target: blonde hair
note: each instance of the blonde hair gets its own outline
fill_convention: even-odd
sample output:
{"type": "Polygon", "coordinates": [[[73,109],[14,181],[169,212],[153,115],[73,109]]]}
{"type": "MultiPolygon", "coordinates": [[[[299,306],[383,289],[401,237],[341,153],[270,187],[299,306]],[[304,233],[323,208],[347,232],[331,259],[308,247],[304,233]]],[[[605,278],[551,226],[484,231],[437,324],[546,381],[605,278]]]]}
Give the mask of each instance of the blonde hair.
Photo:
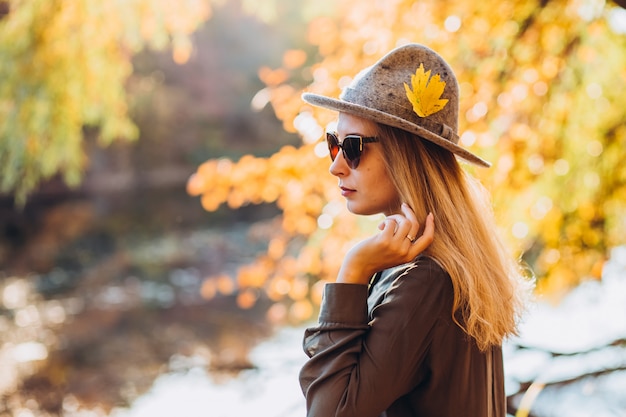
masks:
{"type": "Polygon", "coordinates": [[[430,211],[435,215],[435,239],[426,251],[427,255],[437,260],[450,275],[454,290],[452,318],[476,343],[481,350],[501,344],[504,338],[517,333],[517,322],[532,284],[531,280],[525,278],[519,263],[508,252],[498,235],[489,197],[480,182],[464,171],[452,153],[434,144],[402,130],[378,124],[385,162],[402,200],[411,206],[418,219],[425,219],[430,211]]]}

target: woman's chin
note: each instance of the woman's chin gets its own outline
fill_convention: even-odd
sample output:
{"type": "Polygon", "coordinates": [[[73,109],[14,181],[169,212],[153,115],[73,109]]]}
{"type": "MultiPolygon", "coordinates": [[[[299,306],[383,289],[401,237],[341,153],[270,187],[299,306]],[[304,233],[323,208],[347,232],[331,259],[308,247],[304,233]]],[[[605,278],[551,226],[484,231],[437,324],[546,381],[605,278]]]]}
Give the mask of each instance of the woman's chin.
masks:
{"type": "Polygon", "coordinates": [[[356,215],[364,215],[364,216],[377,214],[381,212],[380,210],[376,210],[370,207],[365,206],[357,204],[353,202],[348,201],[347,205],[347,209],[352,213],[356,215]]]}

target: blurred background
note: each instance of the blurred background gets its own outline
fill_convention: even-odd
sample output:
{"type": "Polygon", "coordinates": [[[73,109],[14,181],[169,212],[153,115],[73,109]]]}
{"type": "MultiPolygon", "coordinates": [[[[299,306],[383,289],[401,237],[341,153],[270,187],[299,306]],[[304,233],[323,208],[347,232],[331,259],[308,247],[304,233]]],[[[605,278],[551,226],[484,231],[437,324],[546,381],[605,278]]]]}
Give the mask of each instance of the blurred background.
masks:
{"type": "Polygon", "coordinates": [[[623,1],[479,1],[274,0],[137,0],[130,2],[39,0],[0,1],[0,416],[151,416],[178,413],[217,417],[255,415],[282,417],[305,415],[296,375],[305,358],[300,347],[303,327],[315,321],[323,283],[333,280],[343,253],[359,238],[371,232],[378,219],[351,217],[331,175],[322,133],[336,115],[305,105],[299,98],[303,90],[336,96],[355,74],[394,47],[410,41],[426,44],[441,53],[455,70],[461,86],[461,143],[494,164],[490,170],[468,168],[491,192],[502,235],[537,279],[537,301],[523,321],[519,337],[506,342],[505,359],[509,413],[516,416],[626,416],[626,152],[626,12],[623,1]]]}

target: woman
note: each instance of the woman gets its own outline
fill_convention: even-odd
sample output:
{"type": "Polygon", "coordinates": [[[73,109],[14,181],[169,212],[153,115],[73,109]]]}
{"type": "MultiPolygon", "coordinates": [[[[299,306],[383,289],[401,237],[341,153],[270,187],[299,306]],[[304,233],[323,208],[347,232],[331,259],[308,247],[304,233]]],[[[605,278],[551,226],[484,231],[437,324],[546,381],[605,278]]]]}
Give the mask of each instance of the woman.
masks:
{"type": "Polygon", "coordinates": [[[362,215],[385,213],[380,232],[352,247],[343,261],[336,281],[325,286],[318,325],[305,332],[304,348],[309,358],[299,376],[310,416],[402,417],[407,416],[506,416],[501,345],[504,338],[515,333],[516,321],[522,305],[523,280],[516,262],[509,257],[497,236],[489,202],[478,183],[463,171],[456,157],[486,168],[490,164],[458,145],[458,86],[453,71],[439,55],[424,46],[413,44],[395,49],[356,77],[338,100],[305,92],[302,99],[311,104],[339,111],[337,132],[328,132],[327,139],[332,161],[330,172],[336,177],[350,212],[362,215]]]}

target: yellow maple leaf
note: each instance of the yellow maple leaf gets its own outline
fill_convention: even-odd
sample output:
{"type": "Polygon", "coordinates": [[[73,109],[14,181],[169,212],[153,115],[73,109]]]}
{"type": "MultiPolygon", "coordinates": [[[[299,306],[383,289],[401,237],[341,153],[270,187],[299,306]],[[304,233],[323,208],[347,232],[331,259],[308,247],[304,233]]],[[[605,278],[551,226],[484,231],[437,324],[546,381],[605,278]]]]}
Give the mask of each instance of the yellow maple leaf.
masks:
{"type": "Polygon", "coordinates": [[[404,83],[407,96],[412,105],[415,112],[419,117],[426,117],[439,111],[444,108],[449,99],[440,99],[446,85],[445,81],[442,81],[439,74],[435,74],[431,79],[431,70],[425,72],[421,63],[415,74],[411,76],[412,90],[407,83],[404,83]]]}

